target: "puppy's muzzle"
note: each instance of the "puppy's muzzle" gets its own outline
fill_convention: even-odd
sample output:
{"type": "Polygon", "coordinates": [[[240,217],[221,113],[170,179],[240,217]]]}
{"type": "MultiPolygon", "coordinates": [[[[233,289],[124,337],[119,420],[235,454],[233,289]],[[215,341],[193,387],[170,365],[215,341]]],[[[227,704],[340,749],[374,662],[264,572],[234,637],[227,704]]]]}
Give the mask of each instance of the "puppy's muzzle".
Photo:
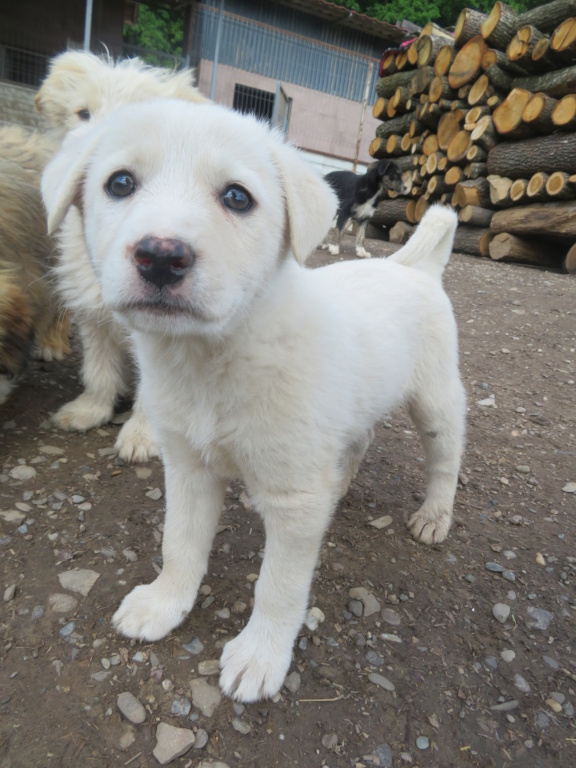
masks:
{"type": "Polygon", "coordinates": [[[145,238],[135,247],[133,255],[137,269],[140,275],[144,280],[160,289],[169,286],[175,285],[182,280],[195,261],[195,254],[188,244],[176,239],[145,238]]]}

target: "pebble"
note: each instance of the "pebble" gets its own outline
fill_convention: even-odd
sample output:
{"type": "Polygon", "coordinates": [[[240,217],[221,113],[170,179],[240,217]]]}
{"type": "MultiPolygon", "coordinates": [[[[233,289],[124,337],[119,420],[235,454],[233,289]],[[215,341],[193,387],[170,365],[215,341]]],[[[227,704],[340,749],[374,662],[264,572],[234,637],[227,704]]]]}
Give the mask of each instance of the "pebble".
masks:
{"type": "Polygon", "coordinates": [[[198,655],[203,651],[204,647],[203,643],[201,642],[199,638],[195,637],[188,643],[182,645],[182,648],[193,655],[198,655]]]}
{"type": "Polygon", "coordinates": [[[218,687],[210,685],[205,678],[196,678],[191,680],[189,684],[192,694],[192,702],[195,707],[199,709],[205,717],[211,718],[221,701],[222,696],[218,687]]]}
{"type": "Polygon", "coordinates": [[[76,570],[66,571],[58,574],[58,578],[62,587],[71,591],[78,592],[84,596],[88,595],[100,575],[100,574],[92,570],[86,569],[78,569],[76,570]]]}
{"type": "Polygon", "coordinates": [[[373,650],[369,650],[366,654],[365,657],[369,664],[378,667],[383,666],[384,660],[380,655],[373,650]]]}
{"type": "Polygon", "coordinates": [[[418,749],[424,751],[428,749],[429,749],[430,745],[429,739],[425,736],[418,736],[416,740],[416,745],[418,749]]]}
{"type": "Polygon", "coordinates": [[[147,498],[149,498],[154,501],[157,501],[162,498],[163,494],[160,488],[155,488],[145,493],[147,498]]]}
{"type": "Polygon", "coordinates": [[[492,572],[498,573],[502,573],[506,570],[505,567],[495,562],[488,562],[484,565],[486,569],[492,572]]]}
{"type": "Polygon", "coordinates": [[[219,610],[215,612],[217,617],[225,620],[230,618],[231,613],[229,608],[225,607],[225,608],[219,610]]]}
{"type": "Polygon", "coordinates": [[[381,744],[375,748],[370,756],[365,756],[364,759],[372,766],[377,766],[380,768],[393,768],[393,757],[391,747],[387,744],[381,744]]]}
{"type": "Polygon", "coordinates": [[[559,702],[552,698],[548,698],[547,700],[546,698],[546,703],[552,711],[556,713],[560,713],[562,710],[562,706],[559,702]]]}
{"type": "Polygon", "coordinates": [[[508,618],[510,614],[511,610],[510,606],[502,603],[498,603],[493,606],[492,611],[494,618],[501,623],[505,623],[508,618]]]}
{"type": "Polygon", "coordinates": [[[195,738],[194,749],[198,750],[203,749],[206,745],[209,739],[209,735],[207,731],[201,728],[199,728],[195,734],[195,738]]]}
{"type": "Polygon", "coordinates": [[[296,670],[287,675],[284,681],[284,687],[289,691],[294,694],[298,691],[301,685],[301,676],[296,670]]]}
{"type": "Polygon", "coordinates": [[[210,759],[206,761],[205,760],[201,761],[195,768],[229,768],[228,764],[226,764],[220,761],[214,761],[210,759]]]}
{"type": "Polygon", "coordinates": [[[14,599],[16,591],[17,586],[16,584],[12,584],[5,589],[3,597],[4,602],[9,602],[14,599]]]}
{"type": "Polygon", "coordinates": [[[0,516],[5,522],[10,523],[18,523],[22,521],[26,515],[22,512],[15,510],[0,510],[0,516]]]}
{"type": "Polygon", "coordinates": [[[338,738],[337,734],[333,732],[330,732],[323,735],[322,740],[322,744],[326,749],[335,750],[338,745],[338,738]]]}
{"type": "Polygon", "coordinates": [[[507,712],[511,711],[519,707],[519,700],[510,700],[503,702],[499,703],[490,707],[490,710],[494,711],[507,712]]]}
{"type": "Polygon", "coordinates": [[[117,707],[127,720],[135,724],[140,724],[144,722],[146,718],[146,712],[143,706],[137,698],[130,692],[123,692],[117,696],[117,707]]]}
{"type": "Polygon", "coordinates": [[[75,611],[79,601],[71,595],[60,593],[53,593],[48,598],[48,605],[50,610],[57,613],[71,613],[75,611]]]}
{"type": "Polygon", "coordinates": [[[506,649],[501,652],[501,658],[506,662],[511,662],[515,659],[516,653],[512,650],[506,649]]]}
{"type": "Polygon", "coordinates": [[[517,689],[524,693],[530,693],[531,689],[530,685],[522,675],[516,674],[514,677],[514,684],[517,689]]]}
{"type": "Polygon", "coordinates": [[[251,732],[252,728],[250,724],[244,720],[238,717],[233,717],[231,723],[234,729],[241,734],[246,735],[251,732]]]}
{"type": "Polygon", "coordinates": [[[385,690],[390,691],[390,692],[395,691],[395,685],[385,677],[377,673],[370,673],[368,676],[368,680],[372,683],[377,685],[385,690]]]}
{"type": "Polygon", "coordinates": [[[195,737],[192,731],[188,729],[175,727],[161,721],[157,726],[156,733],[157,742],[152,754],[160,764],[164,765],[169,763],[183,755],[191,748],[195,741],[195,737]]]}
{"type": "Polygon", "coordinates": [[[19,465],[12,468],[9,472],[9,476],[14,479],[23,481],[27,481],[32,479],[36,477],[37,473],[33,467],[25,465],[19,465]]]}
{"type": "Polygon", "coordinates": [[[394,609],[388,608],[384,608],[382,611],[382,619],[387,623],[394,626],[398,626],[401,622],[401,618],[399,614],[394,609]]]}
{"type": "Polygon", "coordinates": [[[381,608],[381,604],[370,591],[363,587],[357,587],[349,589],[349,598],[356,600],[360,600],[364,608],[364,616],[367,617],[380,612],[381,608]]]}
{"type": "Polygon", "coordinates": [[[171,706],[171,714],[178,716],[186,716],[190,713],[191,707],[191,703],[189,699],[183,698],[185,699],[175,699],[171,706]]]}
{"type": "Polygon", "coordinates": [[[576,494],[576,482],[568,482],[562,489],[563,492],[568,493],[572,493],[576,494]]]}
{"type": "Polygon", "coordinates": [[[200,662],[198,666],[198,671],[200,675],[207,676],[219,674],[220,666],[219,659],[213,659],[211,660],[205,660],[200,662]]]}
{"type": "Polygon", "coordinates": [[[348,608],[352,615],[359,619],[362,616],[364,608],[362,602],[359,600],[348,600],[348,608]]]}
{"type": "Polygon", "coordinates": [[[131,549],[127,548],[125,549],[124,549],[122,554],[126,559],[127,561],[131,562],[135,562],[138,560],[138,556],[136,552],[131,549]]]}
{"type": "Polygon", "coordinates": [[[70,635],[74,632],[75,628],[75,622],[71,621],[73,622],[69,622],[62,627],[59,632],[62,637],[66,637],[70,635]]]}
{"type": "Polygon", "coordinates": [[[369,521],[369,525],[379,530],[384,528],[388,526],[393,523],[393,519],[390,515],[386,515],[379,518],[369,521]]]}
{"type": "Polygon", "coordinates": [[[134,732],[130,729],[125,731],[122,735],[119,740],[118,746],[120,750],[124,752],[131,747],[135,740],[135,736],[134,732]]]}
{"type": "Polygon", "coordinates": [[[322,610],[316,607],[311,607],[308,611],[306,615],[305,622],[306,627],[311,631],[315,631],[321,623],[323,623],[325,619],[325,616],[322,610]]]}
{"type": "Polygon", "coordinates": [[[543,631],[547,630],[553,618],[553,614],[543,609],[530,606],[526,609],[528,614],[535,621],[527,623],[529,628],[543,631]]]}

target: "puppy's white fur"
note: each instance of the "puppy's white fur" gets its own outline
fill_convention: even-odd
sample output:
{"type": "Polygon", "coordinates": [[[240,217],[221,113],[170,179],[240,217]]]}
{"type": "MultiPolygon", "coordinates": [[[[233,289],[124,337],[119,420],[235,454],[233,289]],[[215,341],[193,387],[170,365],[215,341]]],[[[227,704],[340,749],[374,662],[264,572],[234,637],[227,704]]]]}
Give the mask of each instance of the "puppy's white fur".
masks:
{"type": "Polygon", "coordinates": [[[457,332],[449,301],[441,286],[441,275],[451,249],[457,218],[449,208],[432,207],[407,245],[388,260],[346,262],[316,270],[305,269],[302,262],[325,235],[336,209],[335,195],[294,150],[262,124],[219,107],[168,102],[121,109],[85,140],[66,145],[44,174],[43,190],[51,228],[57,227],[71,205],[78,204],[87,246],[105,304],[131,329],[142,374],[142,396],[160,440],[165,469],[167,505],[161,575],[150,585],[136,587],[124,600],[112,620],[121,634],[153,641],[164,636],[182,622],[192,608],[204,574],[229,478],[241,477],[266,527],[266,545],[252,616],[242,633],[224,647],[220,684],[226,693],[245,702],[276,694],[291,662],[291,649],[306,612],[309,589],[322,538],[339,498],[344,494],[371,440],[373,425],[399,403],[406,402],[423,441],[429,477],[425,502],[408,520],[413,537],[427,544],[444,540],[449,530],[463,440],[465,400],[458,371],[457,332]],[[159,292],[138,274],[135,248],[150,237],[177,239],[191,249],[196,259],[181,281],[159,292]],[[241,185],[254,198],[254,206],[243,214],[226,207],[222,196],[229,185],[241,185]],[[116,199],[106,189],[107,181],[120,170],[135,178],[134,194],[116,199]]]}
{"type": "MultiPolygon", "coordinates": [[[[82,234],[82,222],[76,210],[71,210],[59,237],[60,250],[55,272],[59,292],[77,324],[83,352],[82,375],[84,390],[80,396],[60,408],[53,418],[60,428],[83,431],[100,425],[111,419],[116,401],[130,390],[134,376],[131,351],[127,335],[104,304],[99,284],[87,254],[82,234]]],[[[149,66],[137,58],[115,62],[111,59],[80,51],[70,51],[55,57],[51,62],[49,72],[35,99],[37,108],[47,119],[55,135],[77,134],[85,131],[119,105],[136,103],[162,96],[196,102],[208,102],[193,85],[193,73],[188,70],[176,72],[149,66]]],[[[116,444],[120,457],[129,461],[144,461],[158,453],[158,446],[137,394],[132,415],[120,431],[116,444]]]]}

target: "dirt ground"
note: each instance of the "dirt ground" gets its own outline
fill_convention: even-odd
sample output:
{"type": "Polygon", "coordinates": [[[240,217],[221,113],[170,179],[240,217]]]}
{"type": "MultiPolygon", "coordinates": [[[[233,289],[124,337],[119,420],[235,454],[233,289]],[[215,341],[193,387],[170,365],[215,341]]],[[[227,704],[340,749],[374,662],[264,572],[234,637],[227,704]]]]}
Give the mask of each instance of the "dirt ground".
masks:
{"type": "MultiPolygon", "coordinates": [[[[411,541],[403,519],[416,508],[425,486],[421,448],[405,412],[395,413],[380,428],[366,460],[337,514],[324,544],[311,600],[326,617],[315,631],[303,627],[295,647],[289,685],[276,700],[241,706],[217,695],[215,665],[224,643],[246,624],[264,540],[256,513],[244,508],[241,486],[232,485],[198,605],[183,625],[162,642],[134,646],[114,633],[109,620],[122,598],[136,584],[152,581],[161,563],[163,480],[159,460],[138,466],[122,465],[111,451],[119,426],[112,424],[85,434],[63,433],[50,426],[49,415],[80,391],[77,353],[64,363],[38,364],[0,412],[0,563],[2,578],[0,697],[0,765],[4,768],[87,768],[155,766],[156,729],[160,722],[194,731],[197,742],[171,765],[253,767],[453,766],[538,767],[576,765],[576,405],[576,279],[560,274],[454,255],[444,281],[453,302],[460,331],[461,367],[468,397],[467,445],[455,507],[455,522],[446,543],[430,548],[411,541]],[[117,709],[117,696],[130,691],[145,707],[145,722],[132,726],[117,709]],[[58,577],[77,568],[99,574],[86,596],[66,588],[58,577]],[[194,705],[198,686],[214,697],[215,712],[194,705]],[[350,588],[367,589],[364,601],[350,598],[350,588]],[[388,525],[379,529],[369,523],[389,514],[388,525]]],[[[372,240],[367,246],[376,254],[388,254],[393,246],[372,240]]],[[[353,258],[352,240],[346,237],[343,257],[353,258]]],[[[320,250],[312,261],[317,265],[328,259],[320,250]]]]}

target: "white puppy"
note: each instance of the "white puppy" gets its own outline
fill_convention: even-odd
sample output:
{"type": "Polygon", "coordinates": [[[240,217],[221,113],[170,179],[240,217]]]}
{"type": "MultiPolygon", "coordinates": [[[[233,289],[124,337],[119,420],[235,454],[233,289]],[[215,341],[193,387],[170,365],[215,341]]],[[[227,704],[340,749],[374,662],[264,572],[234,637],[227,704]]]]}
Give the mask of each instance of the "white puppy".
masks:
{"type": "Polygon", "coordinates": [[[166,101],[122,108],[83,142],[66,145],[44,173],[43,192],[53,230],[73,205],[82,217],[87,249],[101,285],[104,302],[131,329],[142,376],[142,398],[159,437],[165,469],[167,506],[161,575],[150,585],[136,587],[123,601],[112,622],[125,636],[157,641],[179,625],[192,609],[203,578],[229,478],[240,477],[265,524],[266,546],[252,616],[241,634],[224,646],[220,684],[227,694],[246,702],[276,694],[290,666],[292,647],[306,612],[311,579],[327,525],[369,445],[374,424],[399,403],[407,403],[424,444],[429,478],[425,501],[408,522],[415,539],[427,543],[444,541],[450,527],[463,440],[465,401],[458,370],[457,333],[449,301],[441,286],[441,275],[451,249],[457,218],[449,208],[432,207],[407,245],[390,259],[341,263],[321,269],[307,269],[302,264],[329,228],[337,205],[333,192],[296,151],[259,121],[222,108],[166,101]]]}
{"type": "MultiPolygon", "coordinates": [[[[130,390],[134,376],[132,357],[125,329],[119,325],[103,303],[99,286],[83,243],[81,220],[74,209],[68,217],[59,238],[59,252],[54,271],[60,293],[78,328],[83,354],[82,377],[84,391],[74,400],[62,406],[54,416],[55,423],[62,428],[82,431],[104,424],[112,418],[116,401],[130,390]]],[[[196,102],[209,101],[193,86],[193,71],[187,70],[177,72],[147,65],[137,58],[118,61],[81,51],[69,51],[56,57],[51,61],[48,75],[35,97],[36,106],[47,120],[56,136],[84,132],[119,105],[144,101],[162,96],[196,102]]],[[[144,461],[159,453],[156,439],[144,414],[137,394],[132,416],[121,429],[116,442],[119,456],[127,461],[144,461]]]]}

